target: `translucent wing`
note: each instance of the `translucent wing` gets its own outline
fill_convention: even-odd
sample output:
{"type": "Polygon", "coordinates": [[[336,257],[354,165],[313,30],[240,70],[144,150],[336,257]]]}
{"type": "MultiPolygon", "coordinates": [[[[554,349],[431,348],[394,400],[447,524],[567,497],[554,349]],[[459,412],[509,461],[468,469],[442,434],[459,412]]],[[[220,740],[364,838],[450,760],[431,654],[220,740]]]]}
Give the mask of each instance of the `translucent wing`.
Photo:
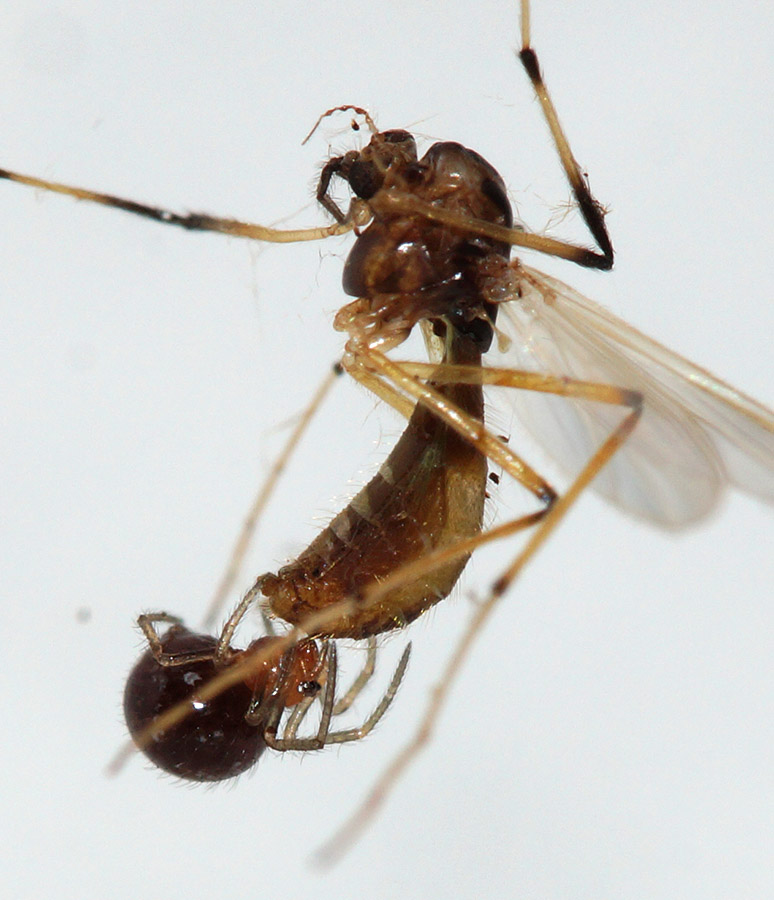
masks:
{"type": "MultiPolygon", "coordinates": [[[[769,502],[774,502],[774,413],[646,336],[558,280],[525,266],[519,267],[519,298],[502,306],[498,325],[512,341],[499,365],[636,389],[644,395],[644,413],[630,438],[596,478],[592,487],[618,506],[663,527],[681,527],[704,517],[715,505],[726,482],[769,502]]],[[[578,472],[626,413],[622,408],[585,400],[571,400],[514,389],[512,398],[521,421],[570,475],[578,472]]]]}

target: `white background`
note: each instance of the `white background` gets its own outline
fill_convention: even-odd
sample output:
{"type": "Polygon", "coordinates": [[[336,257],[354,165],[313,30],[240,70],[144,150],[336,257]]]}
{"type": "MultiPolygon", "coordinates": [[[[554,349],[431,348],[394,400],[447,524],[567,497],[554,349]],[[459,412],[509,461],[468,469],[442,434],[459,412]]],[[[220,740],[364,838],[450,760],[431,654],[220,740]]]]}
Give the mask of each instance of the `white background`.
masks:
{"type": "MultiPolygon", "coordinates": [[[[376,824],[338,868],[324,875],[307,868],[310,851],[344,819],[410,732],[472,605],[513,552],[505,546],[476,560],[456,594],[412,628],[415,656],[394,709],[367,742],[306,756],[269,754],[234,787],[188,789],[133,760],[116,780],[102,769],[124,737],[120,706],[122,682],[142,643],[132,623],[141,610],[168,608],[195,624],[202,615],[250,497],[285,433],[278,427],[302,407],[342,345],[329,322],[343,299],[338,280],[349,242],[261,248],[213,235],[193,235],[5,183],[0,184],[2,559],[2,869],[5,894],[16,898],[221,897],[762,897],[774,893],[772,510],[734,495],[713,520],[683,536],[659,534],[586,496],[503,603],[457,683],[432,745],[397,788],[376,824]]],[[[382,127],[411,127],[430,139],[454,139],[477,149],[503,173],[524,220],[539,231],[569,195],[529,87],[512,54],[518,40],[515,5],[499,2],[288,3],[75,3],[26,2],[4,16],[0,48],[0,165],[151,202],[271,222],[298,211],[299,224],[324,221],[310,199],[319,163],[351,143],[346,117],[299,146],[319,112],[346,101],[369,107],[382,127]]],[[[614,274],[581,273],[568,264],[530,259],[763,401],[773,405],[771,258],[771,6],[757,3],[542,3],[534,8],[534,39],[572,146],[604,203],[618,256],[614,274]]],[[[402,426],[344,379],[322,412],[266,515],[244,581],[294,555],[374,468],[402,426]]],[[[572,216],[553,233],[582,237],[572,216]]],[[[401,635],[384,643],[392,658],[405,641],[401,635]]]]}

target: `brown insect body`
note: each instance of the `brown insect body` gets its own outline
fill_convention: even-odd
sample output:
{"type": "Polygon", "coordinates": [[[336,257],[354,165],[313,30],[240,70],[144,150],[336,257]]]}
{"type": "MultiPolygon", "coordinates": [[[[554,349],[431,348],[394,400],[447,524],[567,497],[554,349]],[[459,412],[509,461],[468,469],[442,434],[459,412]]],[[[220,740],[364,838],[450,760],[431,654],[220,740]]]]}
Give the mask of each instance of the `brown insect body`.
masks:
{"type": "MultiPolygon", "coordinates": [[[[485,456],[420,404],[394,449],[376,475],[295,560],[274,575],[266,575],[258,581],[272,614],[294,624],[302,624],[310,615],[349,597],[361,598],[372,585],[428,553],[481,533],[487,472],[485,456]]],[[[331,637],[362,638],[404,626],[450,593],[469,557],[469,553],[393,591],[353,615],[346,615],[326,624],[325,635],[331,637]]],[[[477,385],[440,385],[439,390],[463,410],[480,419],[483,415],[482,389],[477,385]]],[[[453,332],[448,361],[480,364],[480,350],[474,342],[453,332]]]]}
{"type": "MultiPolygon", "coordinates": [[[[403,206],[393,207],[393,198],[411,198],[458,217],[460,223],[473,219],[511,228],[513,218],[504,183],[498,172],[479,154],[455,142],[436,142],[419,161],[413,136],[400,130],[375,133],[365,150],[331,160],[327,166],[347,180],[360,201],[364,201],[373,220],[358,237],[343,268],[344,292],[359,299],[339,311],[334,327],[351,334],[359,330],[362,337],[371,337],[378,329],[383,339],[370,345],[383,347],[388,334],[395,336],[388,345],[400,343],[418,321],[443,319],[478,342],[484,353],[490,345],[496,309],[488,294],[505,273],[511,246],[462,229],[456,230],[413,214],[403,206]]],[[[329,180],[324,174],[319,189],[327,192],[329,180]]],[[[324,202],[340,218],[337,205],[324,202]]]]}
{"type": "MultiPolygon", "coordinates": [[[[507,265],[510,247],[485,237],[458,232],[402,212],[390,212],[389,196],[398,191],[455,213],[510,227],[513,219],[501,177],[482,157],[454,142],[437,143],[418,161],[414,139],[404,130],[376,133],[365,150],[329,161],[321,180],[322,200],[338,219],[344,217],[326,193],[332,173],[342,176],[373,213],[373,221],[357,239],[344,268],[344,289],[359,298],[338,313],[336,326],[374,345],[399,343],[419,320],[429,320],[436,335],[445,339],[444,364],[481,366],[481,355],[490,346],[496,308],[486,293],[507,265]]],[[[488,465],[481,452],[420,403],[414,410],[406,430],[378,473],[297,559],[273,575],[262,576],[257,583],[272,614],[294,625],[346,598],[363,598],[369,587],[429,553],[481,534],[488,465]]],[[[357,611],[326,623],[324,632],[327,637],[363,638],[404,626],[450,593],[469,557],[469,553],[440,566],[357,611]]],[[[481,385],[429,384],[458,409],[480,422],[485,418],[481,385]]]]}

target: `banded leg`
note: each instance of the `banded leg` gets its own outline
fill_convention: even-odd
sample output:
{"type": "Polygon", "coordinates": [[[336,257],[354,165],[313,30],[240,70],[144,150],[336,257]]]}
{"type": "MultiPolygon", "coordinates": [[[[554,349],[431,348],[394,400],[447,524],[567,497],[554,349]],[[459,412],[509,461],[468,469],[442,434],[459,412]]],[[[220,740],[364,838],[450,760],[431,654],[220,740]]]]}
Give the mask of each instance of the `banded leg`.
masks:
{"type": "MultiPolygon", "coordinates": [[[[472,218],[466,224],[472,234],[478,234],[519,247],[533,250],[570,261],[585,267],[603,270],[611,270],[614,260],[614,250],[605,222],[605,209],[591,193],[587,180],[573,155],[542,75],[536,51],[531,45],[530,10],[529,0],[521,0],[521,48],[518,55],[539,102],[563,168],[582,217],[597,246],[597,250],[515,228],[509,228],[472,218]]],[[[395,191],[378,195],[369,202],[373,212],[394,215],[400,212],[421,217],[427,220],[460,230],[461,224],[459,215],[421,200],[412,195],[395,191]]]]}
{"type": "Polygon", "coordinates": [[[355,222],[338,222],[332,225],[301,229],[279,229],[243,221],[201,213],[180,214],[166,208],[149,205],[108,194],[27,175],[0,168],[0,178],[39,189],[114,208],[167,225],[180,227],[186,230],[216,232],[238,237],[275,243],[291,243],[323,239],[335,235],[347,233],[355,227],[355,222]]]}

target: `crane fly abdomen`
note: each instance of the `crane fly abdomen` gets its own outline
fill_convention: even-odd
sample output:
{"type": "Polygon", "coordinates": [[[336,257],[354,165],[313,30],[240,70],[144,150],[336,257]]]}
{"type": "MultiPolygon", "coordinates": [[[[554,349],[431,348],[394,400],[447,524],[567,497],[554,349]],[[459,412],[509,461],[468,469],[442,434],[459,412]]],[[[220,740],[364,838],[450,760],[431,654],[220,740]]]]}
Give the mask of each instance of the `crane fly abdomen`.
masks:
{"type": "MultiPolygon", "coordinates": [[[[362,598],[367,591],[395,571],[433,552],[481,534],[488,463],[479,451],[422,405],[416,407],[407,428],[377,474],[297,559],[276,573],[258,580],[272,614],[292,624],[301,624],[312,614],[347,598],[362,598]]],[[[332,638],[363,638],[404,626],[450,593],[469,557],[468,553],[406,583],[354,613],[337,618],[325,625],[325,635],[332,638]]],[[[483,420],[483,397],[480,385],[442,384],[435,388],[464,412],[483,420]]],[[[446,362],[479,365],[481,353],[478,343],[449,329],[451,346],[446,362]]]]}

